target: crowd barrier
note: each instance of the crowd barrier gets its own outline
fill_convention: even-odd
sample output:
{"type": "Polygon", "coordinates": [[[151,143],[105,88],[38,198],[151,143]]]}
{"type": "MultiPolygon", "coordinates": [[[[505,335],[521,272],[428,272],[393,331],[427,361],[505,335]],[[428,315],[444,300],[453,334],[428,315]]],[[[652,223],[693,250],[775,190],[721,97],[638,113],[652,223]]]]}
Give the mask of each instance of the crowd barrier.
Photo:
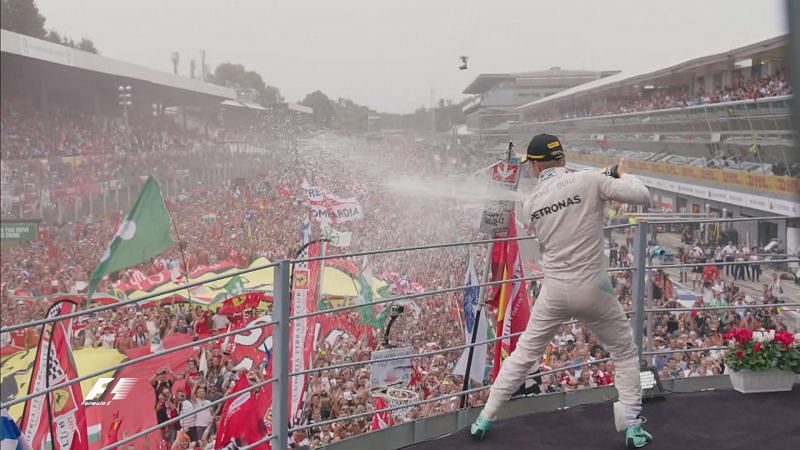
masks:
{"type": "MultiPolygon", "coordinates": [[[[252,330],[273,327],[272,378],[255,383],[245,390],[229,394],[202,407],[126,437],[102,449],[107,450],[119,447],[206,409],[217,407],[230,399],[272,383],[272,433],[257,442],[246,443],[243,449],[248,449],[267,441],[276,449],[288,448],[289,435],[293,432],[392,411],[474,394],[491,388],[486,385],[404,404],[304,425],[292,426],[289,417],[289,393],[287,388],[292,377],[317,373],[322,371],[367,365],[409,358],[428,357],[488,344],[520,335],[523,332],[422,353],[350,362],[289,372],[290,323],[295,320],[361,308],[363,303],[290,316],[292,264],[338,258],[348,258],[410,251],[433,250],[450,247],[490,245],[501,242],[535,239],[527,236],[398,248],[289,260],[283,260],[196,283],[192,283],[115,304],[99,306],[53,318],[48,318],[1,328],[0,332],[8,332],[52,323],[63,319],[87,315],[128,305],[134,305],[165,294],[172,293],[210,282],[269,268],[274,268],[274,283],[272,320],[199,340],[123,362],[3,403],[1,408],[6,408],[106,373],[164,355],[252,330]]],[[[653,308],[647,293],[648,271],[711,265],[729,265],[741,263],[700,263],[659,265],[647,264],[648,232],[650,226],[686,222],[666,220],[643,220],[637,223],[609,226],[607,230],[634,227],[633,266],[607,268],[608,272],[631,271],[633,275],[631,288],[633,309],[625,312],[630,316],[640,360],[659,355],[726,350],[726,347],[704,347],[653,351],[651,347],[645,350],[643,340],[647,338],[648,346],[652,346],[652,326],[648,326],[648,314],[669,312],[742,309],[742,306],[724,306],[681,308],[653,308]]],[[[459,286],[375,300],[371,305],[396,302],[401,300],[428,299],[433,296],[463,291],[468,286],[459,286]]],[[[612,360],[614,357],[587,361],[530,375],[540,377],[612,360]]],[[[792,220],[797,218],[759,217],[755,218],[691,220],[700,223],[771,220],[792,220]]],[[[779,260],[749,261],[746,264],[766,264],[800,262],[800,258],[796,256],[779,260]]],[[[749,305],[743,308],[800,307],[800,303],[793,303],[749,305]]],[[[489,287],[520,280],[485,281],[468,287],[489,287]]],[[[541,275],[521,278],[528,281],[542,279],[541,275]]],[[[577,323],[575,319],[564,324],[577,323]]]]}

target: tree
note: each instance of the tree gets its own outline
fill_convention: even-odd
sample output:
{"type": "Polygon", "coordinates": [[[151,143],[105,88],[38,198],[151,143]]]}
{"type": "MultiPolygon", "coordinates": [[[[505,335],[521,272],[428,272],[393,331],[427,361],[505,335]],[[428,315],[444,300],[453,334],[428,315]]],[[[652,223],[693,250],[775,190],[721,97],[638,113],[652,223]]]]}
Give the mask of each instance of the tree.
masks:
{"type": "Polygon", "coordinates": [[[46,34],[44,26],[45,19],[39,11],[33,0],[0,0],[0,27],[7,30],[38,38],[44,38],[46,34]]]}
{"type": "Polygon", "coordinates": [[[84,37],[78,44],[72,39],[59,33],[55,29],[45,30],[44,26],[46,21],[45,17],[39,12],[38,8],[33,0],[0,0],[0,22],[3,29],[46,40],[57,44],[64,45],[97,54],[98,50],[90,39],[84,37]]]}
{"type": "Polygon", "coordinates": [[[54,29],[49,29],[43,38],[45,40],[58,44],[67,46],[91,53],[97,54],[99,53],[93,42],[89,39],[84,37],[78,42],[76,42],[71,38],[65,35],[62,35],[54,29]]]}
{"type": "Polygon", "coordinates": [[[63,43],[63,39],[61,35],[54,29],[50,29],[43,38],[48,41],[58,44],[62,44],[63,43]]]}
{"type": "Polygon", "coordinates": [[[79,43],[78,44],[77,48],[84,51],[92,53],[97,54],[99,53],[93,41],[87,38],[83,37],[79,43]]]}
{"type": "Polygon", "coordinates": [[[261,93],[259,97],[259,100],[262,105],[270,105],[274,104],[283,103],[284,99],[280,93],[279,88],[267,85],[261,93]]]}
{"type": "Polygon", "coordinates": [[[213,81],[218,84],[228,86],[237,89],[248,89],[253,91],[254,95],[254,100],[263,106],[267,106],[282,102],[283,99],[278,88],[266,85],[260,74],[254,71],[247,71],[242,64],[223,63],[216,67],[213,77],[213,81]]]}
{"type": "Polygon", "coordinates": [[[315,120],[319,123],[329,127],[334,116],[334,107],[329,97],[319,90],[317,90],[307,95],[299,104],[313,108],[314,112],[313,113],[315,120]]]}

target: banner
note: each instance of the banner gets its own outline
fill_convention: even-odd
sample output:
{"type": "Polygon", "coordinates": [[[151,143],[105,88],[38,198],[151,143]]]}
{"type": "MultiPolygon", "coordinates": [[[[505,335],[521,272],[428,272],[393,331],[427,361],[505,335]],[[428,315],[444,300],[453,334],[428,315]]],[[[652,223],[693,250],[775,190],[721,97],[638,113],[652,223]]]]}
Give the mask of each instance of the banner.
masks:
{"type": "Polygon", "coordinates": [[[312,204],[312,214],[315,219],[320,222],[329,222],[333,224],[339,224],[361,219],[365,216],[361,204],[354,198],[340,199],[327,198],[322,204],[316,205],[312,204]]]}
{"type": "MultiPolygon", "coordinates": [[[[739,188],[746,191],[756,190],[792,196],[800,192],[800,179],[796,178],[775,176],[731,170],[704,168],[631,159],[626,161],[626,165],[630,170],[643,171],[663,175],[671,180],[677,177],[697,182],[709,182],[739,188]]],[[[569,157],[571,161],[588,163],[602,167],[609,167],[619,161],[599,155],[570,152],[569,157]]]]}
{"type": "MultiPolygon", "coordinates": [[[[292,289],[291,316],[317,311],[318,307],[318,289],[321,265],[320,261],[296,263],[292,273],[292,289]]],[[[290,334],[290,355],[291,365],[290,372],[298,372],[309,368],[312,364],[314,339],[315,317],[294,319],[291,323],[290,334]]],[[[301,418],[306,382],[306,376],[295,376],[291,378],[290,389],[290,413],[293,423],[297,423],[301,418]]],[[[320,242],[312,242],[306,246],[299,256],[299,259],[311,258],[320,256],[321,246],[320,242]]]]}
{"type": "MultiPolygon", "coordinates": [[[[31,399],[26,405],[22,420],[21,430],[34,449],[42,448],[47,440],[52,440],[53,450],[71,450],[88,449],[87,419],[80,384],[75,384],[31,399]]],[[[71,347],[72,333],[72,319],[64,319],[51,324],[44,324],[44,332],[40,340],[34,363],[28,394],[43,391],[48,387],[56,385],[78,377],[71,347]]],[[[47,317],[52,318],[68,314],[75,310],[76,304],[68,301],[62,301],[53,305],[48,312],[47,317]]]]}
{"type": "Polygon", "coordinates": [[[0,223],[0,241],[30,241],[37,240],[39,236],[39,224],[36,222],[24,222],[4,221],[0,223]]]}
{"type": "Polygon", "coordinates": [[[371,381],[370,388],[374,390],[378,388],[390,386],[407,386],[411,380],[412,369],[411,358],[415,353],[413,347],[404,347],[373,351],[371,359],[376,359],[405,356],[409,356],[407,358],[375,363],[371,364],[371,381]]]}
{"type": "Polygon", "coordinates": [[[362,206],[356,198],[341,198],[321,188],[313,186],[304,180],[302,187],[306,192],[313,216],[318,222],[329,222],[333,224],[339,224],[362,219],[364,215],[362,206]]]}

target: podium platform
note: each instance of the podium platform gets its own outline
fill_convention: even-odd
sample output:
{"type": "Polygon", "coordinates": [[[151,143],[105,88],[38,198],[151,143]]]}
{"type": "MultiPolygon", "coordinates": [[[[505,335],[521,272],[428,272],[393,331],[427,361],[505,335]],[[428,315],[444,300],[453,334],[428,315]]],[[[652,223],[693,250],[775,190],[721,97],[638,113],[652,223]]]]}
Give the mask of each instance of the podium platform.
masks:
{"type": "MultiPolygon", "coordinates": [[[[654,435],[654,441],[644,447],[649,450],[738,449],[781,450],[800,449],[800,385],[796,385],[792,392],[758,394],[743,394],[730,390],[669,394],[666,400],[644,404],[643,414],[649,420],[644,427],[654,435]]],[[[617,450],[625,448],[623,435],[614,430],[611,401],[603,403],[584,405],[557,411],[520,416],[499,421],[484,441],[474,441],[468,431],[463,430],[448,436],[406,447],[415,450],[574,450],[601,449],[617,450]]]]}

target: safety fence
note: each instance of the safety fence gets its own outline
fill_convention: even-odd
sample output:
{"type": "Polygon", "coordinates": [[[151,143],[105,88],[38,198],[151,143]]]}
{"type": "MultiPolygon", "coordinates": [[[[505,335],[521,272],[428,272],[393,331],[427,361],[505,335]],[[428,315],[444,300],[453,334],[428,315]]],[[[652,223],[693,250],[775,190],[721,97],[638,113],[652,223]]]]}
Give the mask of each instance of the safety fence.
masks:
{"type": "MultiPolygon", "coordinates": [[[[477,283],[379,299],[369,303],[361,303],[323,310],[291,315],[291,277],[294,264],[404,252],[486,245],[490,247],[486,257],[490,259],[492,245],[510,241],[525,241],[536,237],[512,237],[389,249],[279,261],[196,283],[192,283],[114,304],[98,306],[57,317],[48,318],[1,328],[0,332],[7,332],[54,323],[58,321],[137,304],[168,294],[258,270],[273,269],[273,311],[268,321],[226,332],[125,361],[27,395],[19,396],[0,405],[6,408],[98,376],[171,353],[258,329],[272,328],[272,377],[255,383],[244,390],[229,393],[208,404],[126,437],[102,449],[109,450],[137,440],[207,409],[217,408],[228,400],[272,384],[272,433],[256,442],[244,442],[241,448],[248,449],[269,441],[273,449],[287,448],[290,435],[294,432],[437,402],[461,398],[463,408],[470,406],[463,399],[491,388],[489,384],[388,407],[306,424],[290,421],[289,386],[293,377],[306,376],[326,371],[364,366],[411,358],[424,358],[477,347],[520,336],[521,332],[425,352],[315,367],[290,372],[290,342],[292,321],[353,310],[369,305],[392,304],[400,301],[415,300],[426,301],[439,295],[456,293],[468,288],[480,288],[479,300],[483,303],[484,288],[522,281],[535,281],[544,277],[534,276],[498,281],[481,281],[477,283]]],[[[742,262],[696,262],[684,264],[648,264],[648,231],[650,226],[686,222],[669,220],[643,220],[637,223],[609,226],[606,230],[613,231],[634,227],[633,264],[629,267],[610,267],[608,273],[631,271],[631,290],[632,310],[624,312],[629,315],[636,345],[641,362],[662,355],[716,351],[724,351],[727,347],[717,346],[681,349],[653,350],[653,314],[699,311],[788,308],[800,307],[800,302],[769,303],[723,306],[701,306],[670,308],[657,307],[648,288],[652,280],[651,272],[691,267],[734,265],[742,262]]],[[[610,358],[593,359],[531,374],[527,378],[537,378],[614,360],[612,354],[610,358]]],[[[692,220],[692,222],[709,223],[769,220],[790,220],[798,218],[759,217],[753,218],[692,220]]],[[[746,261],[750,264],[799,263],[800,259],[796,256],[776,260],[746,261]]],[[[564,325],[579,322],[574,320],[565,321],[564,325]]]]}

